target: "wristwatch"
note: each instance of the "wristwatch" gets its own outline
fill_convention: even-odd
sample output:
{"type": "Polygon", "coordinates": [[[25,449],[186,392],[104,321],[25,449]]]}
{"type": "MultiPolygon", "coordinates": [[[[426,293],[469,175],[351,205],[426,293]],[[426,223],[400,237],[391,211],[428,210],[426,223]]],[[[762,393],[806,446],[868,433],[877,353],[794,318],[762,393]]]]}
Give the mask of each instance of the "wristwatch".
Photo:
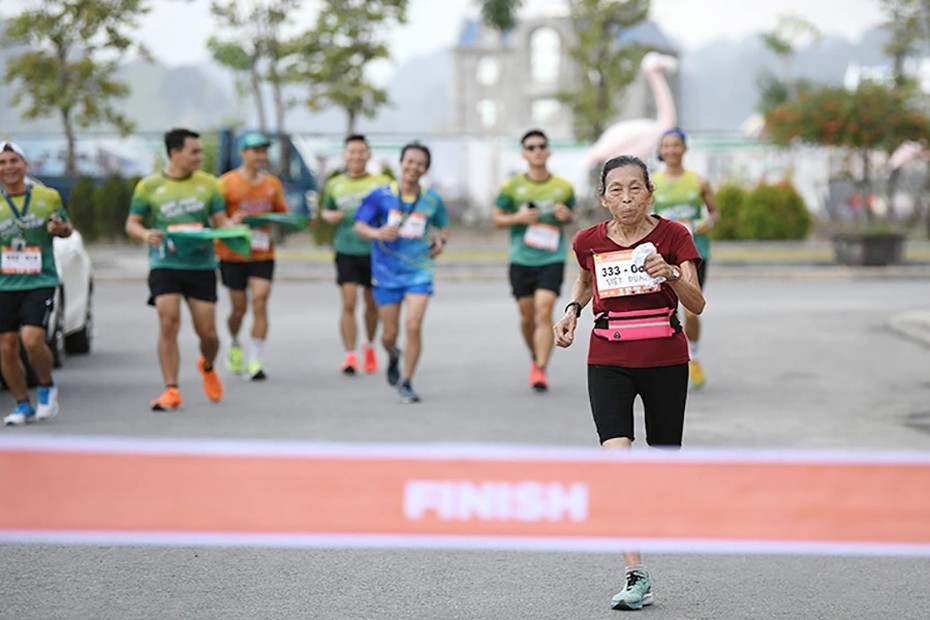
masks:
{"type": "Polygon", "coordinates": [[[674,265],[670,265],[671,274],[667,277],[667,281],[670,283],[674,282],[680,279],[681,275],[681,271],[678,267],[674,265]]]}

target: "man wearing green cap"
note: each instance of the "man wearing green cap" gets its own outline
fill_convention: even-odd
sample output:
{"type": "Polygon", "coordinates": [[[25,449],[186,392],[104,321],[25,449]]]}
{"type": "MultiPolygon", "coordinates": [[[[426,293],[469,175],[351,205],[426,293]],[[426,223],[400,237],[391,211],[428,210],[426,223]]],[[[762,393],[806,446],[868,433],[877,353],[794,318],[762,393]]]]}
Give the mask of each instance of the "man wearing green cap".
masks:
{"type": "Polygon", "coordinates": [[[199,134],[186,129],[173,129],[165,134],[165,143],[169,162],[165,170],[142,179],[134,190],[125,229],[131,238],[144,242],[149,246],[150,273],[148,280],[150,295],[148,303],[157,309],[160,329],[157,353],[166,390],[150,404],[153,411],[175,410],[183,404],[178,386],[179,363],[178,334],[180,326],[180,310],[182,296],[186,300],[199,341],[201,355],[197,364],[203,380],[204,393],[211,402],[218,402],[223,397],[223,385],[214,367],[219,345],[215,322],[216,288],[216,264],[212,242],[205,241],[195,245],[192,251],[179,251],[168,235],[175,231],[197,231],[207,228],[225,228],[231,226],[225,212],[225,204],[215,177],[200,170],[204,154],[199,134]]]}
{"type": "MultiPolygon", "coordinates": [[[[267,379],[261,357],[268,330],[268,318],[267,307],[275,264],[271,225],[252,227],[251,252],[247,258],[239,255],[220,242],[216,244],[216,252],[220,259],[220,270],[223,283],[230,291],[231,310],[227,322],[232,341],[227,354],[227,367],[236,374],[244,372],[246,379],[253,381],[267,379]],[[248,305],[248,293],[251,293],[253,316],[248,360],[244,363],[239,333],[248,305]]],[[[228,217],[239,219],[273,213],[287,213],[287,207],[283,187],[279,179],[267,172],[269,139],[261,133],[249,132],[238,141],[242,165],[220,177],[219,184],[228,217]]]]}

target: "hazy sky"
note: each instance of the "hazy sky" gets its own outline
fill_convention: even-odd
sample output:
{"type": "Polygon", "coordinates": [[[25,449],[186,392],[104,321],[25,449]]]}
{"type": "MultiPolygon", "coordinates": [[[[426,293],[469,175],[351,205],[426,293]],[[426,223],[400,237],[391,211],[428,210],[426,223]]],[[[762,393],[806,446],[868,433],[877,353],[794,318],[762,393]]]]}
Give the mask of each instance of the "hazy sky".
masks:
{"type": "MultiPolygon", "coordinates": [[[[825,33],[838,33],[854,39],[862,32],[878,24],[882,19],[879,0],[652,0],[651,18],[671,37],[679,42],[685,49],[697,47],[717,37],[741,38],[771,28],[777,16],[784,13],[796,14],[812,22],[825,33]]],[[[204,43],[212,31],[212,20],[209,14],[209,0],[153,0],[154,10],[143,19],[141,36],[160,62],[170,65],[198,63],[208,58],[204,43]]],[[[390,42],[394,60],[401,63],[415,56],[453,46],[463,20],[477,15],[478,0],[410,0],[409,24],[390,33],[390,42]]],[[[557,0],[526,0],[524,11],[559,11],[566,4],[557,0]]],[[[0,13],[10,15],[39,0],[1,0],[0,13]]],[[[298,27],[311,21],[317,3],[311,0],[306,3],[308,8],[294,18],[298,27]]],[[[240,0],[241,5],[250,0],[240,0]]]]}

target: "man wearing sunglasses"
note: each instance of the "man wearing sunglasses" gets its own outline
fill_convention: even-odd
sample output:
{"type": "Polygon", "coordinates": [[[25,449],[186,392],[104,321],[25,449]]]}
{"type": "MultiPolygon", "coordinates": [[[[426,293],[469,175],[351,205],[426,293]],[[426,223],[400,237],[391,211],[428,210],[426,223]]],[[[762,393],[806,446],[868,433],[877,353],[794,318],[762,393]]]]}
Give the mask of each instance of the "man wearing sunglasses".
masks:
{"type": "Polygon", "coordinates": [[[528,165],[528,172],[513,177],[504,183],[497,198],[494,223],[497,228],[510,228],[510,258],[509,275],[512,291],[519,307],[521,332],[531,355],[530,385],[539,392],[548,390],[546,368],[553,349],[552,313],[562,285],[567,247],[564,226],[573,220],[575,199],[572,185],[566,180],[550,173],[546,165],[551,154],[548,139],[542,130],[532,129],[521,138],[522,154],[528,165]]]}

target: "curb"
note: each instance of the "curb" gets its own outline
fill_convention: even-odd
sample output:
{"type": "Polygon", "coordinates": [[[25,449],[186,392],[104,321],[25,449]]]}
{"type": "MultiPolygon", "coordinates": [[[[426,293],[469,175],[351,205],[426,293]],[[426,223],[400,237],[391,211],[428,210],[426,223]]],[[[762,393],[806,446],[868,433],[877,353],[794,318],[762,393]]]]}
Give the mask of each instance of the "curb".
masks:
{"type": "Polygon", "coordinates": [[[930,310],[913,310],[894,315],[889,319],[888,324],[889,328],[896,333],[906,338],[911,339],[925,346],[930,347],[930,310]]]}

